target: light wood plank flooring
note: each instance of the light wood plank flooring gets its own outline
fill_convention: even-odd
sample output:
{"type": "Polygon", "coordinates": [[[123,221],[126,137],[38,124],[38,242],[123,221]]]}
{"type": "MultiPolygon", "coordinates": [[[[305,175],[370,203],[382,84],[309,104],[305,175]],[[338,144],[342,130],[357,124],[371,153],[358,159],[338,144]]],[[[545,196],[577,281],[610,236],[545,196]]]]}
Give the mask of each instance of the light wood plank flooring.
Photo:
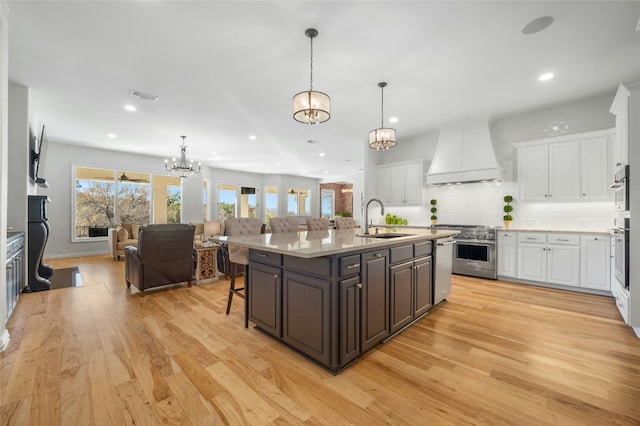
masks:
{"type": "Polygon", "coordinates": [[[148,291],[144,299],[132,294],[124,284],[124,262],[114,262],[110,256],[100,256],[49,261],[56,268],[79,266],[84,286],[23,295],[7,326],[12,338],[8,349],[0,355],[0,416],[2,425],[113,425],[318,424],[337,425],[412,424],[431,425],[490,424],[533,425],[640,425],[640,341],[622,321],[611,298],[456,276],[451,297],[395,339],[375,349],[336,377],[253,329],[243,327],[241,298],[234,302],[231,316],[224,315],[229,281],[148,291]]]}

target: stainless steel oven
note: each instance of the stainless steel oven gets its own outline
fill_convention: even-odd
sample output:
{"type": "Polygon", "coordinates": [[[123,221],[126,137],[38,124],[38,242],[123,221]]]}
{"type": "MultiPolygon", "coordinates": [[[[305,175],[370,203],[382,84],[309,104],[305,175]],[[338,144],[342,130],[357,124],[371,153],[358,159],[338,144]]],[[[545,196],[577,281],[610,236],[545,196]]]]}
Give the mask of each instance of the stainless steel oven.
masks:
{"type": "Polygon", "coordinates": [[[629,244],[630,218],[624,218],[623,222],[623,226],[615,228],[609,229],[613,241],[614,253],[614,275],[616,279],[621,285],[627,289],[629,288],[629,244]]]}
{"type": "Polygon", "coordinates": [[[453,258],[452,273],[458,274],[491,279],[497,279],[496,231],[496,227],[491,227],[471,225],[437,225],[438,228],[456,229],[460,231],[459,235],[454,236],[455,243],[453,247],[453,258]]]}
{"type": "Polygon", "coordinates": [[[627,165],[622,167],[616,172],[613,184],[608,187],[614,189],[615,193],[614,197],[615,207],[617,211],[629,211],[629,196],[630,192],[629,177],[629,165],[627,165]]]}

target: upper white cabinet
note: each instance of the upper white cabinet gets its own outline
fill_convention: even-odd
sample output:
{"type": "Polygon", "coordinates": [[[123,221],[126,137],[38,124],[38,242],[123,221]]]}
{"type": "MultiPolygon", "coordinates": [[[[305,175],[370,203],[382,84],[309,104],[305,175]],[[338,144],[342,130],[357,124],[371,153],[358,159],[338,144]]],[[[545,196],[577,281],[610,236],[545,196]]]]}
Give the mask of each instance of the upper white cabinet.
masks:
{"type": "Polygon", "coordinates": [[[422,163],[399,164],[378,166],[376,173],[377,197],[381,199],[385,205],[418,205],[421,201],[422,179],[422,163]]]}
{"type": "Polygon", "coordinates": [[[615,142],[613,148],[613,159],[614,167],[618,167],[629,164],[629,100],[630,92],[624,84],[620,84],[613,102],[609,111],[616,116],[616,125],[615,142]]]}
{"type": "Polygon", "coordinates": [[[609,177],[609,151],[610,141],[613,137],[613,130],[606,130],[514,144],[518,152],[518,178],[520,193],[520,201],[530,202],[551,201],[605,201],[611,198],[608,189],[609,177]]]}

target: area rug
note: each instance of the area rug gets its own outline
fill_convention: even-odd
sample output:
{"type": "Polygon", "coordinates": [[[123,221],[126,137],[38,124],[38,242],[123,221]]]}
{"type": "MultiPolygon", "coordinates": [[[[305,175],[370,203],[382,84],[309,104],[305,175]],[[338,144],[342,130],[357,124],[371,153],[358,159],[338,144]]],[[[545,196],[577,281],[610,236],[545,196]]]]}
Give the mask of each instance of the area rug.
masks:
{"type": "Polygon", "coordinates": [[[82,286],[83,284],[80,273],[78,267],[73,267],[67,268],[54,269],[53,274],[49,279],[51,283],[51,289],[57,289],[69,287],[75,287],[82,286]]]}

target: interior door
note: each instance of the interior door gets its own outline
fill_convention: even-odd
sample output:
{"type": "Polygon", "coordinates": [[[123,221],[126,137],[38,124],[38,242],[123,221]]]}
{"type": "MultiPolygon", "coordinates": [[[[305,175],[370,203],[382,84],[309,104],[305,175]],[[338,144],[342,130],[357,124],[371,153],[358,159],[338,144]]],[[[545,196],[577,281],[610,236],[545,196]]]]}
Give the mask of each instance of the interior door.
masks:
{"type": "Polygon", "coordinates": [[[331,219],[334,217],[335,211],[335,191],[327,189],[322,189],[321,194],[321,216],[331,219]]]}

